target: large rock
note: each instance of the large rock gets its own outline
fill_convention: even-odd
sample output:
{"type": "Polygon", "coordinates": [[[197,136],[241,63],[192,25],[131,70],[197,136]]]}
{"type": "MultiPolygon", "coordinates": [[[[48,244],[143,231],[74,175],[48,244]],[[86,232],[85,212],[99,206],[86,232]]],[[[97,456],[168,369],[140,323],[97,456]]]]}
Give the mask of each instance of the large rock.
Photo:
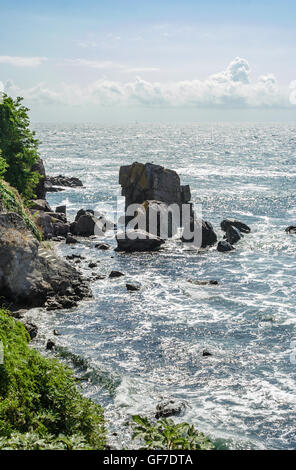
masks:
{"type": "Polygon", "coordinates": [[[42,306],[51,299],[58,298],[57,303],[61,302],[65,305],[90,295],[90,291],[76,269],[50,251],[44,248],[27,228],[22,218],[14,213],[0,214],[0,295],[17,305],[28,307],[42,306]]]}
{"type": "Polygon", "coordinates": [[[220,252],[227,252],[235,250],[235,249],[228,241],[224,240],[219,242],[217,246],[217,250],[220,252]]]}
{"type": "Polygon", "coordinates": [[[226,240],[232,245],[237,243],[242,237],[242,235],[238,229],[234,226],[228,226],[226,230],[226,240]]]}
{"type": "Polygon", "coordinates": [[[137,203],[141,204],[147,200],[154,200],[170,204],[175,203],[180,204],[189,202],[191,198],[190,190],[189,186],[181,186],[179,176],[175,171],[167,169],[161,166],[150,163],[143,164],[136,162],[131,165],[120,167],[119,182],[122,187],[122,194],[126,199],[126,208],[131,204],[137,203]]]}
{"type": "Polygon", "coordinates": [[[285,231],[286,233],[291,234],[296,234],[296,226],[290,226],[286,228],[285,231]]]}
{"type": "Polygon", "coordinates": [[[221,223],[220,225],[222,230],[226,232],[228,228],[232,226],[237,228],[240,232],[245,233],[249,233],[251,232],[251,228],[247,225],[244,223],[234,219],[224,219],[221,223]]]}
{"type": "Polygon", "coordinates": [[[38,211],[34,213],[35,217],[36,225],[41,229],[42,235],[44,240],[48,240],[52,238],[55,234],[53,221],[52,217],[45,212],[43,211],[38,211]]]}
{"type": "Polygon", "coordinates": [[[46,177],[46,173],[43,161],[41,158],[38,158],[35,164],[33,165],[32,170],[40,175],[40,178],[38,183],[34,190],[34,192],[36,195],[37,199],[45,199],[46,195],[46,189],[45,185],[46,177]]]}
{"type": "Polygon", "coordinates": [[[217,241],[217,236],[215,232],[211,223],[203,220],[197,221],[194,216],[190,221],[190,229],[189,233],[185,226],[184,232],[182,237],[182,241],[184,242],[196,244],[198,248],[205,248],[214,245],[217,241]],[[195,233],[197,234],[190,237],[187,235],[195,233]]]}
{"type": "Polygon", "coordinates": [[[40,211],[51,212],[52,211],[48,203],[45,199],[38,199],[30,201],[30,211],[32,212],[36,211],[40,211]]]}
{"type": "Polygon", "coordinates": [[[146,231],[153,235],[166,239],[175,236],[180,226],[181,220],[180,210],[177,205],[176,211],[174,214],[167,204],[159,201],[147,201],[138,206],[135,218],[132,223],[134,226],[136,223],[136,228],[146,231]]]}
{"type": "Polygon", "coordinates": [[[98,212],[95,213],[93,210],[88,210],[80,209],[77,213],[75,220],[71,225],[71,233],[74,235],[87,237],[95,235],[104,234],[106,231],[114,228],[114,224],[106,219],[104,215],[98,212]]]}
{"type": "Polygon", "coordinates": [[[118,233],[116,237],[117,243],[118,245],[115,251],[135,252],[154,251],[159,249],[164,242],[164,240],[158,237],[143,231],[135,229],[137,230],[129,230],[118,233]]]}

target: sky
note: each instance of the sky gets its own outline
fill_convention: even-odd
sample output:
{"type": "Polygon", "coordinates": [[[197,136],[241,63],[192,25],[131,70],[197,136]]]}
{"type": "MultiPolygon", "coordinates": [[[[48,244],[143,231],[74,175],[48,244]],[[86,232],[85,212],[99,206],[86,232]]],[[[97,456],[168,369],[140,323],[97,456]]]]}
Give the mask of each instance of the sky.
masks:
{"type": "Polygon", "coordinates": [[[296,50],[295,33],[296,1],[250,0],[237,1],[161,0],[148,2],[129,0],[40,1],[28,0],[0,1],[0,90],[12,96],[24,96],[26,105],[30,108],[33,121],[48,122],[85,122],[180,121],[296,121],[296,50]]]}

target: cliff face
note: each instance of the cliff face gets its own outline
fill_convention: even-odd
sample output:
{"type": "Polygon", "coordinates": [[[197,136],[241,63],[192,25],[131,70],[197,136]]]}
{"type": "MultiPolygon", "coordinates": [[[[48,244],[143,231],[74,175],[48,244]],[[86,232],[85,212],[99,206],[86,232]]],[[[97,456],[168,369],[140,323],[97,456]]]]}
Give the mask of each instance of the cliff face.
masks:
{"type": "Polygon", "coordinates": [[[77,301],[91,294],[78,272],[64,260],[58,257],[50,250],[45,248],[32,234],[21,217],[15,213],[9,212],[0,214],[0,296],[15,304],[24,307],[33,307],[47,304],[49,308],[54,304],[56,308],[66,306],[74,306],[77,301]]]}

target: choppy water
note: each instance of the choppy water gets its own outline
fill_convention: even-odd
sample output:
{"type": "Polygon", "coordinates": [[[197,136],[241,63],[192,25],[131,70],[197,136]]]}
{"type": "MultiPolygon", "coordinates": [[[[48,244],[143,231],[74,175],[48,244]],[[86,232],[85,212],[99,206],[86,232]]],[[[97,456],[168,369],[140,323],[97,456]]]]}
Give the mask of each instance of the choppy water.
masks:
{"type": "MultiPolygon", "coordinates": [[[[80,304],[76,310],[57,312],[37,312],[42,326],[38,344],[42,347],[54,328],[62,334],[54,339],[61,346],[87,360],[88,381],[83,384],[85,394],[103,404],[111,422],[110,433],[115,429],[119,434],[118,440],[128,445],[128,433],[123,425],[129,415],[135,413],[151,415],[162,395],[185,399],[189,405],[184,416],[178,419],[191,421],[200,429],[231,448],[296,448],[295,420],[296,416],[296,364],[290,363],[291,341],[296,338],[295,286],[296,264],[295,257],[296,237],[285,235],[285,227],[296,222],[295,178],[296,174],[296,125],[190,125],[64,126],[37,126],[38,137],[43,141],[41,150],[49,174],[62,174],[81,177],[86,187],[48,195],[51,206],[66,203],[71,217],[81,208],[95,208],[98,202],[111,203],[119,196],[118,171],[121,164],[152,161],[178,171],[183,184],[191,184],[193,202],[202,203],[204,218],[212,222],[220,236],[219,221],[228,216],[236,217],[252,226],[252,232],[239,243],[235,252],[222,254],[213,249],[201,254],[185,251],[180,243],[173,243],[157,254],[123,255],[94,249],[94,240],[74,248],[60,244],[58,250],[64,254],[79,253],[99,263],[96,273],[108,273],[112,268],[125,272],[127,279],[139,281],[143,287],[139,293],[128,293],[125,287],[126,279],[96,281],[93,285],[94,300],[80,304]],[[198,287],[186,282],[190,278],[219,280],[220,286],[198,287]],[[213,357],[201,357],[205,348],[213,353],[213,357]]],[[[80,266],[83,272],[89,273],[88,262],[80,266]]]]}

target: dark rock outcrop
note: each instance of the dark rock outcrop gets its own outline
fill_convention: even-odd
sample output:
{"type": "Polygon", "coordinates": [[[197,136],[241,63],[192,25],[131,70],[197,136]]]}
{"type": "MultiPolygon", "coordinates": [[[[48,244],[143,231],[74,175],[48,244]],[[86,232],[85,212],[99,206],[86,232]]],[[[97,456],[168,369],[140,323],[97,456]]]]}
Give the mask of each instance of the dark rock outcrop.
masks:
{"type": "Polygon", "coordinates": [[[30,210],[31,212],[38,211],[50,212],[52,211],[48,203],[45,199],[35,199],[37,200],[32,200],[30,204],[30,210]]]}
{"type": "Polygon", "coordinates": [[[137,203],[140,204],[147,200],[154,200],[171,204],[175,203],[180,205],[189,202],[191,198],[190,190],[189,186],[181,186],[179,176],[175,171],[167,169],[161,166],[150,163],[143,164],[136,162],[131,165],[120,167],[119,183],[122,187],[122,194],[126,199],[126,208],[131,204],[137,203]]]}
{"type": "Polygon", "coordinates": [[[226,230],[226,241],[228,241],[231,245],[235,244],[242,238],[242,234],[240,232],[236,227],[232,226],[228,226],[226,230]]]}
{"type": "Polygon", "coordinates": [[[127,290],[133,292],[139,291],[141,288],[141,286],[139,285],[127,283],[126,286],[127,290]]]}
{"type": "Polygon", "coordinates": [[[220,225],[222,230],[226,232],[229,227],[236,227],[239,231],[243,233],[247,233],[247,234],[251,232],[251,228],[247,225],[244,223],[234,219],[224,219],[221,223],[220,225]]]}
{"type": "Polygon", "coordinates": [[[222,241],[220,241],[217,246],[217,250],[220,252],[227,252],[235,250],[235,249],[228,241],[224,240],[222,241]]]}
{"type": "Polygon", "coordinates": [[[184,232],[181,240],[185,243],[195,243],[201,245],[197,247],[205,248],[214,245],[217,241],[217,236],[215,232],[211,223],[203,220],[198,221],[193,216],[190,221],[190,227],[188,232],[185,226],[184,232]],[[201,240],[199,235],[194,238],[194,232],[201,234],[201,240]],[[187,236],[191,234],[191,238],[187,236]],[[186,232],[186,236],[184,235],[186,232]]]}
{"type": "Polygon", "coordinates": [[[125,276],[125,274],[121,272],[117,271],[111,271],[110,275],[109,273],[109,278],[117,278],[125,276]]]}
{"type": "Polygon", "coordinates": [[[84,185],[83,184],[80,179],[79,179],[75,177],[68,177],[63,175],[59,175],[57,176],[53,176],[47,177],[47,180],[51,185],[56,186],[73,187],[71,188],[77,187],[81,187],[84,185]]]}
{"type": "Polygon", "coordinates": [[[158,250],[165,242],[164,240],[158,237],[143,231],[139,230],[126,230],[128,231],[121,232],[117,234],[116,238],[118,246],[117,245],[116,251],[134,252],[138,252],[153,251],[158,250]]]}
{"type": "Polygon", "coordinates": [[[22,307],[32,307],[43,306],[49,299],[62,298],[77,301],[85,297],[90,296],[90,291],[78,272],[72,266],[62,259],[58,257],[50,250],[45,249],[33,236],[26,226],[22,218],[18,215],[14,213],[2,213],[0,216],[0,296],[5,298],[22,307]]]}
{"type": "Polygon", "coordinates": [[[205,286],[209,285],[211,286],[215,285],[219,285],[218,281],[214,280],[199,280],[189,279],[188,282],[195,285],[200,286],[205,286]]]}
{"type": "Polygon", "coordinates": [[[66,212],[67,210],[66,205],[61,205],[63,206],[57,206],[55,211],[56,213],[65,214],[66,217],[66,212]]]}

